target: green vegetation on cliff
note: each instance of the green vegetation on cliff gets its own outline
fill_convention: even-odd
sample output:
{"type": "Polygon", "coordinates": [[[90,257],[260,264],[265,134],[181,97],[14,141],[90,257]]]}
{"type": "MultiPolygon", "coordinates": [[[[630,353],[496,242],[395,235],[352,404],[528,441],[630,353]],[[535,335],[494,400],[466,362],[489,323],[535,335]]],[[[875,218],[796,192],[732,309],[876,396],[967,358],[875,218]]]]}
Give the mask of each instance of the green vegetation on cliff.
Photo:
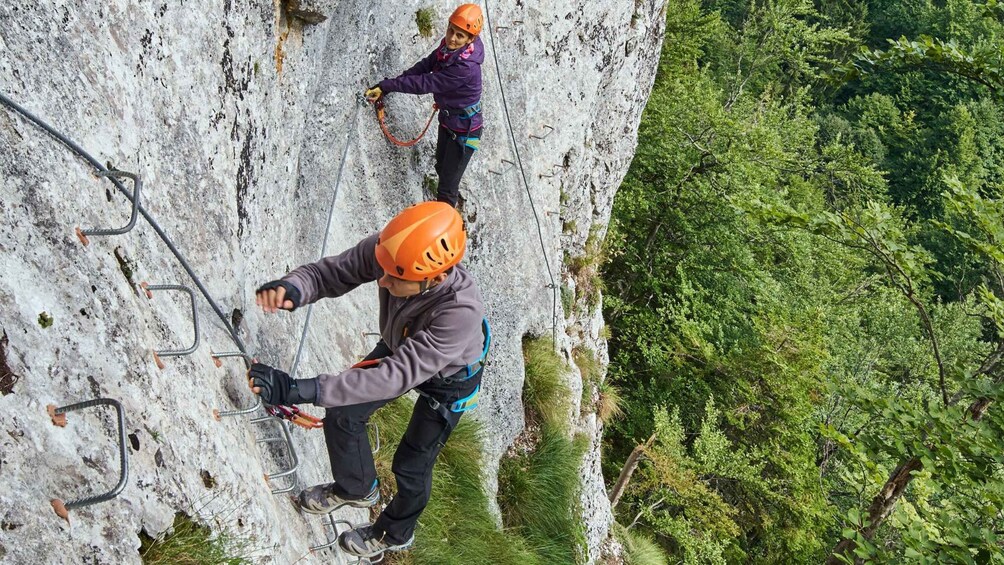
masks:
{"type": "Polygon", "coordinates": [[[1004,531],[1004,411],[999,407],[1004,353],[1004,116],[1001,104],[1004,15],[996,2],[944,1],[747,2],[682,0],[671,4],[657,80],[641,124],[637,154],[616,200],[603,273],[606,318],[612,330],[610,379],[622,391],[624,416],[608,428],[604,470],[612,484],[633,447],[645,445],[639,465],[615,511],[619,521],[651,539],[676,563],[804,563],[825,561],[1000,562],[1004,557],[1000,531],[1004,531]]]}

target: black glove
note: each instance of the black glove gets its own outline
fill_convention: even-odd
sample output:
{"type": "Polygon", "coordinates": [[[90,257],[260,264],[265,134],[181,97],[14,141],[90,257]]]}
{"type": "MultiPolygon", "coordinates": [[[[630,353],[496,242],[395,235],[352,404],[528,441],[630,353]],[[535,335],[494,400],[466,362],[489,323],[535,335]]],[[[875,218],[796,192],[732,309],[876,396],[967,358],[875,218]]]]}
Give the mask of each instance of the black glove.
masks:
{"type": "Polygon", "coordinates": [[[287,281],[281,280],[275,280],[262,285],[256,290],[256,294],[261,292],[278,288],[282,288],[285,289],[284,300],[290,300],[293,304],[293,310],[300,306],[301,300],[300,292],[297,287],[287,281]]]}
{"type": "Polygon", "coordinates": [[[316,379],[292,379],[287,373],[264,364],[254,363],[248,371],[248,376],[251,381],[251,386],[260,388],[259,395],[265,403],[272,405],[288,405],[306,403],[314,403],[317,395],[317,388],[316,379]]]}

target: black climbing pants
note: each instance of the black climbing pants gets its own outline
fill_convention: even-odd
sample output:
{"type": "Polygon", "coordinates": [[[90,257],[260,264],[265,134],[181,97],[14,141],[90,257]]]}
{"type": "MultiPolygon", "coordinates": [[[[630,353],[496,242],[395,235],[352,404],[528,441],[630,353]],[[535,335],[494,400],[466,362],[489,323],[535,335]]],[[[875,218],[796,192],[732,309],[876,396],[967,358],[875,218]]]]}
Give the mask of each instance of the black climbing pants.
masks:
{"type": "MultiPolygon", "coordinates": [[[[473,148],[467,146],[454,138],[455,133],[445,127],[440,126],[437,140],[435,169],[439,177],[437,190],[438,200],[456,207],[459,196],[459,187],[461,179],[475,151],[473,148]]],[[[480,138],[484,127],[467,134],[473,138],[480,138]]]]}
{"type": "MultiPolygon", "coordinates": [[[[419,517],[427,505],[431,494],[433,465],[439,453],[462,414],[449,412],[449,421],[433,408],[426,396],[420,396],[416,401],[409,424],[394,455],[392,470],[396,478],[397,492],[373,525],[379,531],[386,532],[387,540],[394,543],[405,543],[412,535],[419,517]]],[[[333,477],[340,494],[353,498],[360,498],[370,492],[376,480],[376,473],[366,428],[366,424],[373,413],[391,400],[384,400],[367,403],[326,409],[324,431],[333,477]]],[[[473,393],[482,378],[480,373],[465,381],[447,384],[435,379],[422,384],[417,388],[447,406],[473,393]]],[[[381,341],[365,359],[381,358],[391,354],[389,348],[381,341]]]]}

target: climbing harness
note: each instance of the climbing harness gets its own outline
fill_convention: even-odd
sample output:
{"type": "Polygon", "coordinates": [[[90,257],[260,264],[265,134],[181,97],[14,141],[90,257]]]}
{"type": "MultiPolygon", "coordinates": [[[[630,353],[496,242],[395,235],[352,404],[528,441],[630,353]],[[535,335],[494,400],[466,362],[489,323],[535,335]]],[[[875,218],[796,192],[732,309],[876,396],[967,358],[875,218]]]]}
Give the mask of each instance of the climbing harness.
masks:
{"type": "MultiPolygon", "coordinates": [[[[450,413],[461,413],[477,408],[481,384],[479,383],[469,395],[446,405],[419,389],[415,391],[425,398],[431,408],[443,417],[448,427],[452,430],[453,425],[450,413]]],[[[482,352],[478,359],[465,367],[465,369],[447,377],[432,377],[435,382],[449,385],[467,381],[481,373],[487,363],[487,358],[491,343],[491,333],[487,318],[482,319],[482,330],[484,337],[484,343],[482,352]]]]}
{"type": "Polygon", "coordinates": [[[413,139],[408,141],[403,141],[395,137],[389,130],[386,125],[385,110],[385,104],[382,96],[374,102],[374,106],[379,124],[385,136],[393,143],[398,146],[405,147],[410,147],[415,145],[418,141],[422,139],[429,128],[436,114],[439,109],[437,105],[433,103],[433,109],[427,122],[421,133],[413,139]]]}
{"type": "MultiPolygon", "coordinates": [[[[481,112],[482,104],[480,100],[475,104],[459,109],[442,108],[433,103],[433,110],[422,131],[417,137],[408,141],[403,141],[395,137],[386,126],[386,114],[384,98],[380,97],[374,103],[377,118],[382,131],[388,139],[397,146],[406,147],[413,146],[424,137],[438,111],[447,116],[457,116],[465,120],[470,120],[476,115],[481,112]]],[[[466,135],[461,135],[448,128],[445,128],[454,141],[478,151],[480,147],[480,136],[470,136],[470,129],[466,135]]]]}
{"type": "Polygon", "coordinates": [[[462,135],[448,128],[444,128],[447,133],[451,138],[462,146],[470,148],[475,151],[480,150],[480,131],[478,136],[470,136],[470,129],[466,135],[462,135]]]}
{"type": "MultiPolygon", "coordinates": [[[[463,369],[447,377],[443,377],[438,374],[430,380],[438,384],[448,385],[467,381],[480,374],[487,364],[487,358],[491,343],[491,331],[486,317],[482,319],[482,332],[484,337],[483,348],[479,358],[469,364],[463,369]]],[[[451,421],[450,413],[461,413],[477,408],[480,389],[480,383],[471,394],[463,398],[448,404],[444,404],[420,389],[413,389],[420,395],[425,398],[431,408],[441,415],[449,426],[451,421]]],[[[354,368],[364,368],[376,366],[380,363],[381,358],[362,360],[351,367],[354,368]]],[[[403,333],[406,338],[409,328],[406,325],[403,333]]]]}
{"type": "Polygon", "coordinates": [[[440,108],[440,112],[448,116],[457,116],[459,119],[468,121],[468,130],[463,136],[449,128],[445,128],[451,139],[457,142],[462,146],[468,147],[476,151],[480,148],[480,133],[476,136],[471,136],[471,121],[474,116],[481,112],[482,104],[480,100],[474,104],[460,109],[440,108]]]}
{"type": "Polygon", "coordinates": [[[438,109],[447,116],[457,116],[463,119],[471,119],[475,115],[481,112],[482,104],[480,100],[474,104],[460,109],[442,108],[438,109]]]}

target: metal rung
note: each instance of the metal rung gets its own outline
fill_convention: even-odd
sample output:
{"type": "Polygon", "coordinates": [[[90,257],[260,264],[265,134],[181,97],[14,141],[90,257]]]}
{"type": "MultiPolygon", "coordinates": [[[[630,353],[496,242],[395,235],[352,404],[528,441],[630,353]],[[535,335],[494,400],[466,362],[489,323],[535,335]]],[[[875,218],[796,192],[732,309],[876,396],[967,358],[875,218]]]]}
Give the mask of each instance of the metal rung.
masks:
{"type": "MultiPolygon", "coordinates": [[[[251,407],[229,410],[225,410],[213,409],[214,418],[218,421],[223,417],[235,416],[251,414],[256,411],[262,406],[262,399],[255,394],[255,402],[251,407]]],[[[239,351],[234,352],[210,353],[217,367],[222,367],[222,359],[240,357],[244,358],[246,363],[252,363],[251,356],[239,351]]]]}
{"type": "Polygon", "coordinates": [[[139,175],[119,170],[108,170],[98,172],[97,176],[101,177],[116,178],[128,178],[132,180],[134,189],[131,198],[132,206],[130,219],[126,225],[121,228],[113,229],[98,228],[86,229],[76,228],[76,234],[81,243],[85,246],[89,244],[88,236],[99,236],[120,235],[128,232],[134,228],[137,219],[140,202],[140,194],[142,186],[142,181],[139,175]]]}
{"type": "Polygon", "coordinates": [[[568,167],[564,165],[552,165],[550,174],[539,174],[538,177],[541,178],[552,178],[558,175],[557,170],[561,169],[562,170],[567,170],[568,167]]]}
{"type": "MultiPolygon", "coordinates": [[[[340,534],[338,530],[338,525],[343,525],[350,529],[354,527],[348,520],[336,520],[334,517],[334,512],[331,512],[326,514],[327,522],[325,526],[330,526],[334,534],[333,538],[328,538],[327,543],[322,544],[310,547],[309,551],[313,553],[321,550],[330,548],[336,545],[340,534]]],[[[356,563],[360,562],[357,559],[356,563]]]]}
{"type": "Polygon", "coordinates": [[[515,166],[515,162],[507,159],[503,159],[500,161],[508,166],[503,167],[501,171],[496,171],[489,169],[489,173],[492,174],[500,175],[500,176],[510,169],[515,166]]]}
{"type": "Polygon", "coordinates": [[[213,358],[214,364],[218,367],[222,367],[222,358],[243,357],[249,365],[252,361],[251,357],[243,352],[239,351],[235,351],[231,352],[211,352],[211,357],[213,358]]]}
{"type": "Polygon", "coordinates": [[[213,412],[215,419],[218,420],[223,417],[245,415],[250,414],[262,407],[262,401],[260,397],[256,397],[256,401],[255,404],[247,408],[223,411],[215,410],[213,412]]]}
{"type": "Polygon", "coordinates": [[[542,125],[548,131],[541,136],[533,134],[529,134],[530,138],[541,140],[545,139],[553,132],[555,128],[547,124],[542,125]]]}
{"type": "MultiPolygon", "coordinates": [[[[510,29],[514,26],[499,25],[495,27],[496,32],[506,29],[510,29]]],[[[514,25],[521,25],[524,23],[523,20],[513,20],[511,23],[514,25]]]]}
{"type": "MultiPolygon", "coordinates": [[[[282,432],[282,436],[278,438],[269,438],[265,441],[282,441],[286,443],[287,448],[292,464],[290,468],[281,470],[273,473],[266,473],[265,478],[268,481],[289,476],[294,476],[297,470],[299,462],[292,440],[287,422],[282,419],[269,416],[263,416],[250,419],[250,423],[261,423],[270,421],[278,423],[282,432]]],[[[295,477],[292,477],[290,486],[286,488],[271,490],[272,494],[277,494],[291,492],[295,489],[296,484],[295,477]]]]}
{"type": "Polygon", "coordinates": [[[185,292],[190,296],[194,336],[194,343],[189,348],[178,350],[155,350],[154,353],[155,360],[159,368],[163,369],[165,367],[160,357],[179,356],[184,356],[193,353],[197,348],[199,344],[200,338],[198,318],[195,295],[193,291],[187,286],[170,284],[166,285],[152,285],[144,282],[140,285],[145,291],[149,300],[153,298],[152,291],[163,290],[172,290],[185,292]]]}
{"type": "Polygon", "coordinates": [[[61,407],[50,405],[47,408],[54,425],[65,427],[66,423],[66,413],[99,405],[109,405],[116,409],[119,435],[120,468],[119,481],[113,489],[103,494],[89,496],[65,502],[58,498],[50,500],[54,510],[60,516],[68,521],[68,510],[90,505],[109,500],[117,496],[125,487],[128,477],[128,457],[123,409],[121,404],[116,400],[108,398],[98,398],[61,407]]]}

